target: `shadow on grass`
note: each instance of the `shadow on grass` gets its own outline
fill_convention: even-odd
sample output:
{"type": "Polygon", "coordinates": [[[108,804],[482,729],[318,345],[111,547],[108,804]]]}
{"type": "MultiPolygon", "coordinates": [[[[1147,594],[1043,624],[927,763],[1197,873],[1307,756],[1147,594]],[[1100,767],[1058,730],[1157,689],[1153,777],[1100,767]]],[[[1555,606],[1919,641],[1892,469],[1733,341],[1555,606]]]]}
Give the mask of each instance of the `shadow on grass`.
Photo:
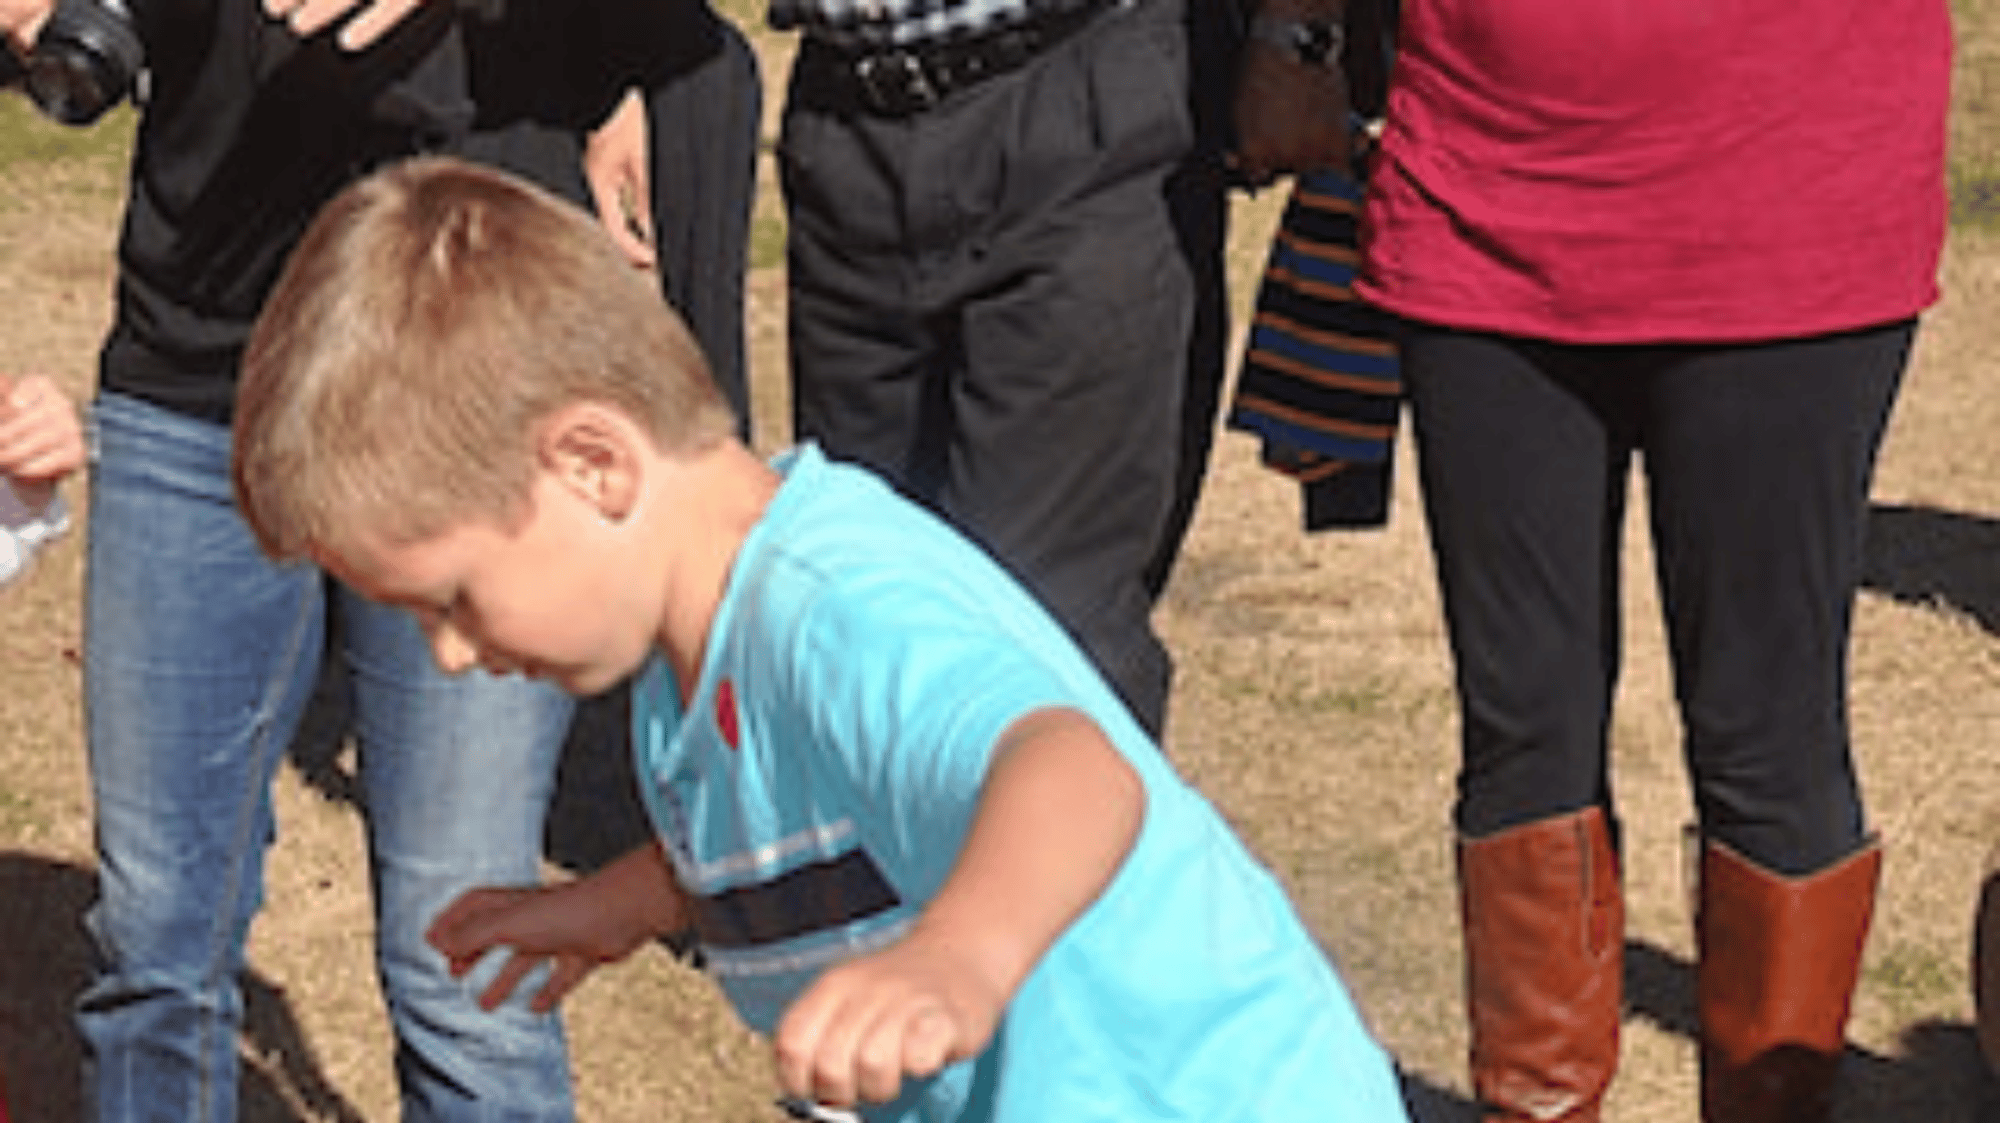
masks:
{"type": "Polygon", "coordinates": [[[1457,1092],[1432,1083],[1420,1075],[1400,1070],[1398,1074],[1405,1105],[1412,1123],[1479,1123],[1480,1115],[1478,1105],[1457,1092]]]}
{"type": "MultiPolygon", "coordinates": [[[[2000,1085],[1985,1064],[1971,1025],[1932,1020],[1915,1023],[1902,1033],[1898,1055],[1884,1055],[1850,1044],[1846,1050],[1832,1123],[1992,1123],[2000,1118],[2000,1085]]],[[[1692,1041],[1698,1032],[1693,965],[1688,961],[1642,941],[1629,941],[1624,952],[1625,1017],[1692,1041]]],[[[1479,1123],[1479,1108],[1460,1093],[1435,1085],[1417,1074],[1402,1073],[1403,1090],[1413,1123],[1479,1123]]]]}
{"type": "Polygon", "coordinates": [[[1990,634],[2000,636],[2000,520],[1930,507],[1875,504],[1870,510],[1862,586],[1902,603],[1942,607],[1963,613],[1990,634]]]}
{"type": "Polygon", "coordinates": [[[2000,178],[1981,178],[1969,175],[1954,174],[1951,178],[1950,205],[1950,219],[1953,225],[1976,226],[2000,228],[2000,178]]]}
{"type": "MultiPolygon", "coordinates": [[[[92,871],[22,852],[0,852],[0,992],[0,1077],[12,1123],[70,1123],[82,1117],[80,1050],[70,1011],[91,976],[91,944],[82,920],[97,891],[92,871]]],[[[622,691],[581,705],[563,756],[548,825],[546,851],[551,860],[577,872],[594,868],[650,836],[634,784],[626,735],[627,699],[622,691]]],[[[366,1123],[356,1108],[328,1081],[279,984],[250,971],[241,980],[245,1005],[239,1118],[247,1123],[366,1123]]],[[[352,701],[343,676],[331,670],[323,676],[289,755],[309,786],[330,800],[358,807],[360,792],[347,746],[352,701]]]]}
{"type": "MultiPolygon", "coordinates": [[[[1909,1026],[1900,1037],[1898,1055],[1884,1055],[1850,1044],[1846,1050],[1833,1118],[1836,1123],[1987,1123],[2000,1118],[2000,1088],[1980,1054],[1971,1025],[1929,1019],[1909,1026]]],[[[1624,949],[1627,1018],[1648,1021],[1667,1032],[1693,1039],[1697,1032],[1694,969],[1690,962],[1651,945],[1633,940],[1624,949]]]]}
{"type": "MultiPolygon", "coordinates": [[[[70,1016],[75,1002],[90,974],[91,949],[82,919],[95,893],[94,876],[85,868],[18,851],[0,853],[0,946],[8,950],[0,959],[0,1064],[13,1123],[70,1123],[82,1117],[79,1044],[70,1016]]],[[[243,978],[247,1019],[240,1047],[244,1060],[239,1095],[243,1123],[362,1123],[362,1115],[328,1083],[280,988],[253,972],[243,978]]]]}

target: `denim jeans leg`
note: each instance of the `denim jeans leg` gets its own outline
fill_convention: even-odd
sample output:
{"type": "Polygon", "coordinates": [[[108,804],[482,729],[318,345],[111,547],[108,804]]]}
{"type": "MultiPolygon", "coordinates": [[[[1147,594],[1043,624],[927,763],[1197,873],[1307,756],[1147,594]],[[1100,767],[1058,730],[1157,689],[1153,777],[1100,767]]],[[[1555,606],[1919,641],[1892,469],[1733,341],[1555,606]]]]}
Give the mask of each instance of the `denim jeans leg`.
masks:
{"type": "Polygon", "coordinates": [[[262,899],[262,858],[272,835],[269,784],[312,686],[323,628],[319,578],[313,569],[275,567],[263,558],[231,503],[228,429],[108,394],[98,403],[99,455],[93,480],[86,602],[85,702],[101,893],[87,920],[98,954],[97,973],[78,1001],[77,1018],[84,1045],[87,1119],[226,1123],[235,1117],[240,974],[247,928],[262,899]]]}
{"type": "Polygon", "coordinates": [[[478,886],[532,884],[539,879],[544,822],[572,706],[566,695],[546,684],[476,672],[449,677],[438,670],[414,618],[341,589],[335,594],[353,683],[378,920],[378,964],[397,1038],[397,1064],[406,1121],[446,1123],[567,1120],[573,1116],[566,1048],[558,1017],[529,1012],[525,992],[494,1012],[476,1005],[477,981],[490,971],[455,980],[423,934],[437,913],[464,891],[478,886]]]}

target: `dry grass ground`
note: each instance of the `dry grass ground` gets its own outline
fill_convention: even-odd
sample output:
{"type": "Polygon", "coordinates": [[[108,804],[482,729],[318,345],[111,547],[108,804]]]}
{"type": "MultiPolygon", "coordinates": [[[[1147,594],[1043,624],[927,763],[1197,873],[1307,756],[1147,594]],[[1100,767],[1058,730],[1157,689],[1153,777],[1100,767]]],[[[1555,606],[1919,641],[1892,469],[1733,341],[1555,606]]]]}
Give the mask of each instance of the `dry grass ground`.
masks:
{"type": "MultiPolygon", "coordinates": [[[[1292,489],[1257,467],[1250,442],[1226,434],[1161,624],[1181,662],[1171,752],[1284,879],[1434,1122],[1467,1120],[1448,809],[1456,721],[1424,540],[1407,463],[1388,529],[1356,535],[1303,536],[1292,489]]],[[[1928,318],[1885,453],[1854,650],[1854,725],[1874,820],[1887,844],[1886,882],[1856,1008],[1841,1117],[1849,1123],[2000,1121],[2000,1093],[1975,1058],[1966,972],[1968,920],[1987,853],[2000,833],[2000,441],[2000,397],[1990,389],[2000,336],[2000,0],[1961,0],[1956,189],[1962,211],[1945,266],[1946,299],[1928,318]]],[[[19,1123],[64,1123],[78,1114],[67,1011],[86,970],[80,915],[91,894],[88,793],[77,711],[81,534],[56,547],[32,577],[0,601],[0,1060],[19,1123]]],[[[394,1119],[386,1029],[374,991],[362,849],[335,759],[286,772],[276,792],[281,837],[271,856],[269,902],[250,947],[245,1117],[253,1122],[394,1119]]],[[[1613,1123],[1694,1121],[1688,921],[1679,834],[1688,807],[1644,541],[1630,536],[1628,665],[1614,732],[1617,789],[1629,833],[1628,1015],[1623,1068],[1606,1113],[1613,1123]]],[[[107,316],[122,144],[118,131],[90,139],[35,126],[10,98],[1,109],[0,250],[1,369],[53,371],[82,393],[107,316]]],[[[770,1121],[764,1056],[699,978],[655,954],[591,981],[568,1005],[583,1118],[601,1123],[770,1121]]],[[[783,441],[780,230],[767,175],[750,292],[762,444],[783,441]]],[[[563,826],[550,851],[567,864],[603,839],[602,808],[620,806],[613,766],[587,744],[571,760],[563,826]]],[[[1247,283],[1270,232],[1274,197],[1240,205],[1233,272],[1247,283]]],[[[787,42],[759,33],[768,72],[782,74],[787,42]]]]}

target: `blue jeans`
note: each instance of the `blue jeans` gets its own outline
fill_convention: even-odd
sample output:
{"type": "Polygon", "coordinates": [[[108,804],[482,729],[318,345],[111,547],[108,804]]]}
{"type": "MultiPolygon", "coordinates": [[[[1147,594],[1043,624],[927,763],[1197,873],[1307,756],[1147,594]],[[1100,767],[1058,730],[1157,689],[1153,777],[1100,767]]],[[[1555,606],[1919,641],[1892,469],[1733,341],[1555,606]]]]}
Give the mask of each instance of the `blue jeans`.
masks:
{"type": "Polygon", "coordinates": [[[262,861],[273,834],[270,786],[317,680],[330,614],[338,614],[339,658],[352,678],[360,781],[378,926],[377,965],[397,1039],[396,1063],[406,1120],[540,1120],[572,1118],[566,1051],[559,1022],[515,1004],[487,1014],[422,938],[428,921],[466,887],[537,880],[544,818],[571,704],[555,689],[517,679],[442,675],[409,614],[369,604],[310,566],[277,567],[262,556],[231,502],[228,428],[108,393],[97,404],[99,455],[93,480],[86,615],[86,703],[101,893],[87,920],[100,961],[76,1015],[84,1040],[87,1117],[102,1120],[230,1121],[235,1117],[244,938],[262,899],[262,861]]]}

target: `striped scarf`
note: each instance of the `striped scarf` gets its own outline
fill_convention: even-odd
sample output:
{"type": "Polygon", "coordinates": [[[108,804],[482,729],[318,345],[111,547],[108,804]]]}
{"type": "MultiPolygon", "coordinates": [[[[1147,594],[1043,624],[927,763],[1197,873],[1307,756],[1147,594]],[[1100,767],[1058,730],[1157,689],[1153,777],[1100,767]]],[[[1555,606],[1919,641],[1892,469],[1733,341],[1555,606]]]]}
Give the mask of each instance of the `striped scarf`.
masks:
{"type": "Polygon", "coordinates": [[[1256,296],[1255,313],[1226,425],[1261,438],[1261,463],[1300,482],[1306,530],[1381,526],[1386,521],[1402,389],[1391,316],[1357,299],[1350,286],[1359,264],[1357,231],[1362,186],[1344,173],[1318,171],[1296,178],[1256,296]]]}

